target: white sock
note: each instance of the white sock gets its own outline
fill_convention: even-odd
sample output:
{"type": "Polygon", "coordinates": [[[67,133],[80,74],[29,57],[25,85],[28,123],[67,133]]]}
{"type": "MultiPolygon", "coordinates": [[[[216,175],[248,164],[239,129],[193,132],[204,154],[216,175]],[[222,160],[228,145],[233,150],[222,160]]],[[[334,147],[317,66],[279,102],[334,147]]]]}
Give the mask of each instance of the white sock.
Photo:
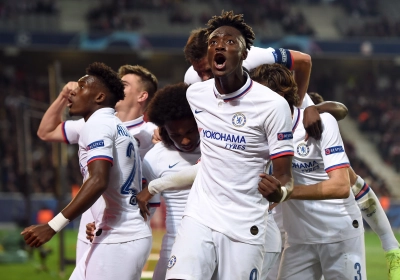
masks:
{"type": "Polygon", "coordinates": [[[383,249],[386,252],[390,250],[399,248],[399,244],[395,237],[390,224],[386,215],[377,197],[371,188],[364,181],[360,176],[357,176],[357,181],[352,187],[353,192],[358,206],[361,210],[362,216],[368,224],[379,237],[381,241],[383,249]]]}

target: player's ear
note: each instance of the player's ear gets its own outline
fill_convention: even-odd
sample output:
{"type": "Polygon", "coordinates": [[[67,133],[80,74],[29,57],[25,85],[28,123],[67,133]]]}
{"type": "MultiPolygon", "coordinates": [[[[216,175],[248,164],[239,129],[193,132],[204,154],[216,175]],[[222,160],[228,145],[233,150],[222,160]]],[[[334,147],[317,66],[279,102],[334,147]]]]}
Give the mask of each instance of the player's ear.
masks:
{"type": "Polygon", "coordinates": [[[106,98],[106,94],[104,92],[100,91],[101,92],[98,92],[95,98],[95,102],[99,104],[104,102],[106,98]]]}
{"type": "Polygon", "coordinates": [[[245,60],[247,57],[248,53],[247,49],[244,49],[242,52],[242,60],[245,60]]]}
{"type": "Polygon", "coordinates": [[[148,96],[148,92],[147,91],[143,91],[139,94],[138,98],[138,102],[145,102],[147,100],[148,96]]]}

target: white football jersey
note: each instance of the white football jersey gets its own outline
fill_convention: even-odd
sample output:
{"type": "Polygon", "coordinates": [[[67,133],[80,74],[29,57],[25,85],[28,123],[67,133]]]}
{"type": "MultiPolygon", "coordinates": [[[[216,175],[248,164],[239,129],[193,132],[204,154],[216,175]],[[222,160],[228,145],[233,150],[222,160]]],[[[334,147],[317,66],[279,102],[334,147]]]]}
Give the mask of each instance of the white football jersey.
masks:
{"type": "MultiPolygon", "coordinates": [[[[166,176],[179,171],[196,164],[201,155],[200,151],[200,147],[196,148],[193,152],[182,152],[174,147],[167,147],[161,142],[155,145],[146,155],[143,161],[143,177],[149,182],[155,179],[166,176]]],[[[166,206],[166,235],[171,238],[164,239],[168,244],[163,241],[163,248],[167,250],[171,250],[179,226],[182,218],[191,186],[188,186],[188,190],[176,190],[164,191],[160,194],[164,197],[166,206]]]]}
{"type": "MultiPolygon", "coordinates": [[[[129,121],[123,123],[131,134],[139,142],[144,144],[139,147],[139,152],[142,160],[148,150],[152,148],[154,144],[151,141],[154,130],[157,127],[152,123],[143,121],[143,115],[135,120],[129,121]]],[[[105,207],[103,197],[100,197],[91,208],[86,211],[82,214],[78,232],[78,239],[87,242],[86,235],[86,224],[94,221],[95,220],[91,211],[97,213],[98,217],[105,207]]],[[[78,142],[81,130],[85,123],[84,119],[82,118],[78,120],[70,120],[63,122],[62,127],[63,134],[66,144],[77,144],[78,142]]],[[[160,205],[160,196],[154,196],[149,203],[152,206],[156,207],[160,205]]],[[[80,166],[82,176],[85,177],[85,169],[80,166]]]]}
{"type": "Polygon", "coordinates": [[[112,165],[110,170],[109,183],[107,188],[102,195],[106,205],[104,212],[96,213],[93,208],[91,209],[95,221],[97,232],[93,243],[119,243],[146,237],[151,236],[151,229],[148,223],[146,223],[140,213],[136,200],[136,194],[141,191],[141,162],[136,141],[128,131],[121,121],[114,114],[114,109],[110,108],[102,108],[93,113],[82,128],[79,139],[79,160],[84,176],[84,182],[90,177],[88,169],[88,165],[95,160],[108,160],[112,165]]]}
{"type": "Polygon", "coordinates": [[[268,160],[287,155],[293,155],[293,147],[291,125],[291,113],[287,101],[276,93],[258,83],[253,81],[247,75],[247,80],[244,86],[237,91],[226,95],[221,95],[214,86],[214,79],[191,85],[187,92],[187,98],[196,119],[201,139],[201,164],[188,199],[185,214],[194,218],[203,224],[236,240],[251,244],[264,244],[267,219],[267,211],[269,203],[258,190],[259,174],[263,173],[268,160]]]}
{"type": "Polygon", "coordinates": [[[154,133],[154,131],[157,127],[156,125],[150,122],[146,122],[143,120],[143,116],[142,116],[138,118],[137,119],[125,122],[124,123],[124,124],[137,141],[139,148],[139,152],[142,160],[147,152],[155,145],[152,142],[152,137],[154,133]]]}
{"type": "MultiPolygon", "coordinates": [[[[261,65],[266,64],[270,64],[277,63],[282,64],[291,70],[293,63],[293,59],[289,50],[280,48],[281,49],[268,48],[266,49],[252,46],[248,52],[248,56],[243,62],[243,67],[250,71],[261,65]]],[[[202,81],[192,66],[186,71],[184,78],[184,82],[189,85],[198,82],[202,81]]]]}
{"type": "MultiPolygon", "coordinates": [[[[289,200],[282,203],[283,219],[283,223],[287,236],[289,244],[294,243],[310,244],[319,243],[331,243],[346,240],[363,234],[363,223],[360,211],[355,201],[353,193],[350,191],[350,196],[345,199],[317,200],[289,200]]],[[[303,110],[295,108],[293,117],[294,143],[294,155],[292,163],[292,171],[295,185],[309,185],[325,181],[329,179],[328,173],[333,170],[340,168],[346,168],[350,166],[349,161],[345,152],[337,122],[329,113],[320,114],[323,128],[323,132],[320,141],[310,137],[307,142],[304,141],[306,133],[303,124],[303,110]]]]}
{"type": "Polygon", "coordinates": [[[315,105],[311,98],[308,94],[309,93],[306,93],[303,99],[302,103],[300,107],[300,109],[304,109],[310,106],[315,105]]]}

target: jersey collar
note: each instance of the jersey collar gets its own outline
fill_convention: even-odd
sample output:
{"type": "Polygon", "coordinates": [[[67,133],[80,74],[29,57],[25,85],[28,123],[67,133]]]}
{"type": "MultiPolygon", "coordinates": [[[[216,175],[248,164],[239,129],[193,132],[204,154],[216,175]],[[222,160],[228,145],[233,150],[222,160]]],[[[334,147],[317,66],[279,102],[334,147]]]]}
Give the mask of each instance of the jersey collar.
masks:
{"type": "Polygon", "coordinates": [[[300,118],[300,109],[296,107],[293,107],[294,111],[293,113],[292,124],[292,133],[294,133],[298,125],[300,118]]]}
{"type": "Polygon", "coordinates": [[[115,110],[114,108],[106,107],[104,108],[102,108],[95,111],[89,118],[91,118],[95,115],[102,114],[113,114],[113,115],[115,114],[115,110]]]}
{"type": "Polygon", "coordinates": [[[124,122],[122,123],[129,129],[133,129],[131,128],[139,127],[145,123],[144,119],[143,121],[144,116],[143,115],[138,118],[133,120],[132,120],[124,122]]]}
{"type": "Polygon", "coordinates": [[[247,79],[244,85],[238,90],[234,92],[227,94],[220,94],[217,89],[215,85],[215,83],[213,88],[216,98],[223,99],[225,103],[226,102],[231,101],[238,98],[243,96],[250,91],[251,88],[253,84],[253,82],[249,76],[247,72],[244,73],[247,75],[247,79]]]}

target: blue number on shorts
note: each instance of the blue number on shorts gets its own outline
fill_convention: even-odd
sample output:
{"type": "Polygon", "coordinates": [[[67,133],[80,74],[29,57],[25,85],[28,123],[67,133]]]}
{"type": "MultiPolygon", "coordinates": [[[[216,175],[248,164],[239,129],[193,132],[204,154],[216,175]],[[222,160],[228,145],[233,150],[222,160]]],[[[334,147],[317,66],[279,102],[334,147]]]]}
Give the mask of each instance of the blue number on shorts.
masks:
{"type": "MultiPolygon", "coordinates": [[[[136,168],[136,160],[135,155],[134,157],[134,165],[127,179],[124,183],[121,188],[121,194],[127,195],[131,194],[130,202],[128,202],[132,205],[136,205],[137,204],[136,199],[137,192],[135,189],[131,188],[133,182],[135,178],[136,168]]],[[[127,149],[126,154],[127,157],[131,158],[133,151],[134,156],[135,154],[134,154],[135,150],[132,142],[128,145],[127,149]]]]}
{"type": "Polygon", "coordinates": [[[359,277],[355,276],[354,279],[355,280],[362,280],[361,271],[361,267],[360,262],[359,264],[358,262],[354,264],[354,270],[355,268],[358,276],[359,277]]]}
{"type": "Polygon", "coordinates": [[[249,280],[257,280],[258,272],[256,268],[254,268],[250,273],[250,275],[249,280]]]}

